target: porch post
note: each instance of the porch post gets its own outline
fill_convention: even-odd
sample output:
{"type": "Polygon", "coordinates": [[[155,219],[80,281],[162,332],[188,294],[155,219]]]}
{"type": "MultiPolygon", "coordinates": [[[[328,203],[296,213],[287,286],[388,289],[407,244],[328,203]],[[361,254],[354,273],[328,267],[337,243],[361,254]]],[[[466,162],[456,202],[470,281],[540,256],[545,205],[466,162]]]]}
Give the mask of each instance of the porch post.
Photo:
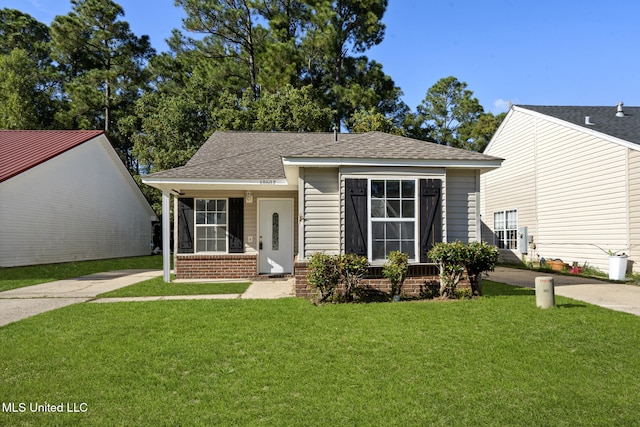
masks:
{"type": "Polygon", "coordinates": [[[162,195],[162,235],[163,239],[162,241],[163,249],[162,247],[163,259],[163,276],[164,282],[170,282],[170,261],[171,257],[170,244],[171,239],[170,230],[170,195],[169,191],[163,190],[162,195]]]}

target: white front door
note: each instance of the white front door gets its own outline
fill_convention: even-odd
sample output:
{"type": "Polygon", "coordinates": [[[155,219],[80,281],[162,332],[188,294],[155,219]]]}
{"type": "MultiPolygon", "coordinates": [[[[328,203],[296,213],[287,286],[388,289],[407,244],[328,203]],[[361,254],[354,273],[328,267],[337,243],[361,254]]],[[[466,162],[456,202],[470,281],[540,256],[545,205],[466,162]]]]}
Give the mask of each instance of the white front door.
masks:
{"type": "Polygon", "coordinates": [[[268,199],[260,199],[258,202],[258,208],[259,222],[258,226],[259,240],[259,272],[262,274],[271,274],[292,273],[293,269],[293,199],[276,200],[268,199]]]}

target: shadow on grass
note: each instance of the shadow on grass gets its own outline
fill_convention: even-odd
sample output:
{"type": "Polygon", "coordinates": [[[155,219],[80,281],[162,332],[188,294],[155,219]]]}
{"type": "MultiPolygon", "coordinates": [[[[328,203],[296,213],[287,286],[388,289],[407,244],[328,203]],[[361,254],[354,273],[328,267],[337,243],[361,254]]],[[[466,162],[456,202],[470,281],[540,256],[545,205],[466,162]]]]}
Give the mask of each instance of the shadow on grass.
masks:
{"type": "Polygon", "coordinates": [[[483,296],[487,297],[498,296],[534,296],[536,292],[532,289],[514,286],[499,282],[495,282],[490,280],[483,280],[482,288],[483,290],[483,296]]]}
{"type": "Polygon", "coordinates": [[[586,308],[587,306],[583,304],[565,303],[567,304],[556,304],[556,307],[561,308],[586,308]]]}
{"type": "MultiPolygon", "coordinates": [[[[504,283],[485,280],[483,283],[483,297],[510,296],[522,296],[535,297],[535,290],[530,288],[526,288],[509,285],[504,283]]],[[[562,303],[560,304],[556,303],[555,307],[564,309],[583,308],[588,306],[584,304],[574,303],[562,303]]]]}

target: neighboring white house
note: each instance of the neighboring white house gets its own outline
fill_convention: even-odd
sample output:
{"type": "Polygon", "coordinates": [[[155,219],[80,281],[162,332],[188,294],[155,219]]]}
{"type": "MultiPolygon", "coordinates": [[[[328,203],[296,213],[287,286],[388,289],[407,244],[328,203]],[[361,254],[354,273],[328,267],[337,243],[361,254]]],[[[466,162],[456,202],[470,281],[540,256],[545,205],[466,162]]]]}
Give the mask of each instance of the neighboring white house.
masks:
{"type": "Polygon", "coordinates": [[[627,254],[635,271],[640,271],[640,191],[640,107],[624,107],[621,103],[616,107],[513,106],[486,149],[485,154],[505,158],[501,168],[483,175],[481,179],[483,196],[483,239],[502,248],[503,259],[520,260],[559,259],[568,264],[577,263],[581,266],[585,264],[607,271],[609,267],[609,252],[627,254]]]}
{"type": "Polygon", "coordinates": [[[150,242],[152,238],[152,221],[156,220],[154,212],[102,131],[33,131],[29,130],[17,131],[1,130],[0,135],[0,254],[0,267],[27,265],[144,255],[150,254],[150,242]]]}
{"type": "MultiPolygon", "coordinates": [[[[270,132],[215,132],[185,166],[153,174],[143,178],[143,182],[163,191],[163,211],[168,213],[171,194],[175,199],[175,271],[178,278],[244,278],[264,275],[295,274],[297,295],[306,293],[306,260],[316,252],[353,253],[367,257],[378,270],[390,251],[400,250],[408,254],[412,266],[410,272],[415,279],[415,294],[425,278],[437,277],[437,268],[426,255],[435,242],[453,240],[468,242],[480,239],[480,219],[478,205],[481,173],[500,166],[500,158],[408,138],[376,132],[352,134],[270,132]]],[[[163,215],[165,267],[165,279],[169,280],[169,215],[163,215]]]]}

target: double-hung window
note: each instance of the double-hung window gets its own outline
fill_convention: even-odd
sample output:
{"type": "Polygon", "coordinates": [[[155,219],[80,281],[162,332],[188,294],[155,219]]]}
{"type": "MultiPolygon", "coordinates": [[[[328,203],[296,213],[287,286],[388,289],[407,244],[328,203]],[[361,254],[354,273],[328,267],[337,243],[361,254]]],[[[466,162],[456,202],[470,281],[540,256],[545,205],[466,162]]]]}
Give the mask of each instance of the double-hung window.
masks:
{"type": "Polygon", "coordinates": [[[385,260],[391,251],[400,251],[408,254],[408,258],[415,261],[416,257],[417,234],[417,183],[415,179],[369,179],[370,206],[369,211],[370,230],[369,259],[373,261],[385,260]]]}
{"type": "Polygon", "coordinates": [[[502,211],[494,212],[494,242],[497,247],[501,249],[517,249],[517,229],[518,219],[517,210],[508,210],[502,211]]]}
{"type": "Polygon", "coordinates": [[[195,230],[196,252],[227,252],[227,199],[196,199],[195,204],[195,230]]]}

